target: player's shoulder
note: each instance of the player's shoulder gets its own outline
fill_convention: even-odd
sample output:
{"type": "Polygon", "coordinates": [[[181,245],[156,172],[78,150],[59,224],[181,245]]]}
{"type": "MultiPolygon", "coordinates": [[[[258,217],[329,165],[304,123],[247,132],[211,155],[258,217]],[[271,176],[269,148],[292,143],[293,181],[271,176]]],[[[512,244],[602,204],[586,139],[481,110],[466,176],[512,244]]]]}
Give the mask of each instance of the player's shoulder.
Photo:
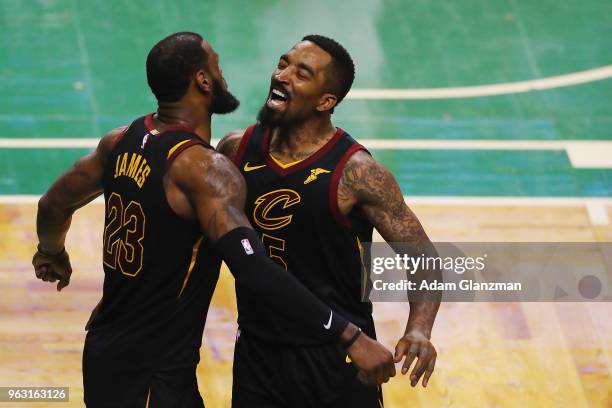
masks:
{"type": "Polygon", "coordinates": [[[121,137],[128,130],[129,126],[130,125],[123,125],[112,129],[106,133],[104,137],[108,137],[112,138],[121,137]]]}
{"type": "Polygon", "coordinates": [[[128,129],[130,125],[125,125],[113,129],[109,131],[103,136],[99,140],[95,153],[104,162],[114,148],[124,135],[128,129]]]}
{"type": "Polygon", "coordinates": [[[228,157],[233,160],[237,153],[241,142],[247,129],[238,129],[232,131],[228,133],[221,139],[217,145],[216,150],[220,153],[228,157]]]}
{"type": "Polygon", "coordinates": [[[204,167],[217,166],[223,166],[226,162],[230,163],[227,158],[215,150],[199,144],[193,144],[181,151],[180,154],[173,156],[168,168],[171,170],[179,170],[183,171],[188,170],[199,169],[204,167]]]}
{"type": "Polygon", "coordinates": [[[375,190],[382,187],[391,185],[395,182],[392,173],[382,164],[370,155],[368,151],[362,149],[357,151],[351,155],[343,169],[341,180],[342,186],[358,194],[375,190]]]}
{"type": "Polygon", "coordinates": [[[125,126],[120,126],[113,129],[109,131],[100,139],[99,146],[106,148],[111,148],[115,146],[124,135],[128,129],[130,125],[123,125],[125,126]]]}
{"type": "Polygon", "coordinates": [[[187,187],[194,187],[210,185],[224,185],[229,186],[240,182],[242,177],[230,159],[224,155],[212,149],[206,148],[200,145],[194,145],[187,148],[170,163],[168,174],[177,184],[187,187]]]}
{"type": "Polygon", "coordinates": [[[352,154],[350,156],[346,162],[343,172],[360,170],[364,172],[371,171],[379,171],[381,168],[384,169],[383,165],[375,159],[372,156],[368,151],[363,148],[357,150],[352,154]]]}

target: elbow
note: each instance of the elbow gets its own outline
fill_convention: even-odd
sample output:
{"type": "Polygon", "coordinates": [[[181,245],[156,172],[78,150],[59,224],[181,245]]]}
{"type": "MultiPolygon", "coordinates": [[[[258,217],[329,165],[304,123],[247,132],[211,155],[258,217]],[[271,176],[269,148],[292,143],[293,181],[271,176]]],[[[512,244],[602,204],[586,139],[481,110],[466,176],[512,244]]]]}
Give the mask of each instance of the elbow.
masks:
{"type": "Polygon", "coordinates": [[[38,210],[41,211],[47,211],[53,208],[51,201],[48,196],[48,194],[45,194],[39,199],[38,204],[38,210]]]}
{"type": "Polygon", "coordinates": [[[43,214],[58,213],[63,212],[63,208],[59,205],[58,205],[57,201],[52,199],[48,192],[39,199],[38,204],[38,212],[43,214]]]}

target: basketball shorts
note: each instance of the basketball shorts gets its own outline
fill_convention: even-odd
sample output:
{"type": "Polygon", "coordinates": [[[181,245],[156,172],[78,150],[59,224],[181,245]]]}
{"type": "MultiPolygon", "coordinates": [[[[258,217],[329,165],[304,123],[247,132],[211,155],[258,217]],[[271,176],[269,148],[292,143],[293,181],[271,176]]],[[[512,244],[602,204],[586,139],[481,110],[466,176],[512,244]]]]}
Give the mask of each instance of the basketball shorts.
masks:
{"type": "Polygon", "coordinates": [[[117,347],[111,336],[106,335],[101,338],[89,331],[85,344],[83,355],[83,371],[84,401],[88,408],[195,408],[204,408],[203,400],[199,393],[196,375],[196,366],[184,367],[169,369],[160,369],[151,367],[147,361],[147,357],[132,350],[128,352],[117,347]]]}
{"type": "Polygon", "coordinates": [[[346,351],[340,343],[303,347],[282,347],[261,341],[239,330],[235,347],[233,369],[232,408],[293,408],[298,407],[311,408],[383,408],[382,387],[364,385],[357,380],[357,370],[347,357],[346,351]]]}

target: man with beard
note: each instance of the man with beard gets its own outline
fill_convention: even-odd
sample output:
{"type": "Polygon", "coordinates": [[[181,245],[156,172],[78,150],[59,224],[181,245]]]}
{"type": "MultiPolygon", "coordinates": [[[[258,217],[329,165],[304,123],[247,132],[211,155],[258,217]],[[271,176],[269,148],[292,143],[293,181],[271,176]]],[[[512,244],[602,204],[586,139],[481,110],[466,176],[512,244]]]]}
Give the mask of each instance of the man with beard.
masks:
{"type": "MultiPolygon", "coordinates": [[[[243,212],[245,193],[244,181],[231,162],[210,147],[211,114],[235,111],[239,103],[228,91],[218,64],[218,56],[207,41],[196,33],[176,33],[162,40],[152,48],[147,59],[147,80],[158,101],[158,112],[136,119],[131,125],[111,131],[102,138],[96,150],[80,160],[55,182],[39,203],[37,230],[40,243],[33,260],[37,278],[51,282],[58,281],[58,291],[70,284],[71,266],[63,244],[74,211],[104,192],[106,209],[103,243],[104,282],[103,297],[90,319],[83,356],[85,403],[91,407],[202,407],[195,373],[206,315],[219,272],[221,259],[226,261],[236,278],[237,287],[261,299],[269,309],[300,323],[314,339],[350,343],[359,330],[311,294],[300,283],[270,260],[243,212]]],[[[359,361],[365,375],[383,380],[394,373],[392,357],[384,347],[371,339],[359,340],[349,347],[350,356],[359,361]]]]}
{"type": "MultiPolygon", "coordinates": [[[[258,123],[244,130],[231,133],[219,143],[218,150],[231,158],[245,176],[248,189],[246,211],[272,259],[290,271],[316,295],[359,326],[368,336],[375,337],[371,302],[361,302],[362,242],[371,242],[374,226],[387,241],[416,244],[420,252],[432,253],[430,242],[419,221],[406,205],[398,185],[391,173],[343,130],[332,125],[331,114],[348,92],[354,79],[354,64],[348,52],[334,40],[318,35],[309,35],[281,57],[273,73],[268,97],[258,116],[258,123]]],[[[314,341],[306,336],[292,336],[281,330],[285,325],[281,317],[266,312],[251,295],[237,288],[240,334],[235,347],[234,366],[233,407],[382,407],[382,388],[368,384],[356,371],[342,348],[333,343],[314,341]],[[248,326],[253,319],[264,322],[253,330],[248,326]]],[[[432,301],[411,301],[409,317],[405,332],[395,348],[395,363],[406,357],[401,373],[406,374],[415,358],[417,362],[410,376],[412,386],[416,386],[422,376],[425,387],[434,369],[437,351],[429,340],[440,299],[436,295],[432,301]]]]}

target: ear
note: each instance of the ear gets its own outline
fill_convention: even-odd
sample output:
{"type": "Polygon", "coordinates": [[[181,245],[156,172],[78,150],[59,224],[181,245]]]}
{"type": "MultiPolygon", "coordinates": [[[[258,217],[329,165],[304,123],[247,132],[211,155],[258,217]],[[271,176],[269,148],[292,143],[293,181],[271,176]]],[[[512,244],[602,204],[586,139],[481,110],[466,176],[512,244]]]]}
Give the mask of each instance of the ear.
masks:
{"type": "Polygon", "coordinates": [[[337,105],[337,99],[336,95],[330,93],[326,93],[322,95],[316,108],[319,112],[323,112],[330,111],[337,105]]]}
{"type": "Polygon", "coordinates": [[[198,89],[200,89],[204,93],[208,93],[212,92],[212,78],[209,73],[201,69],[196,72],[195,77],[195,83],[198,89]]]}

